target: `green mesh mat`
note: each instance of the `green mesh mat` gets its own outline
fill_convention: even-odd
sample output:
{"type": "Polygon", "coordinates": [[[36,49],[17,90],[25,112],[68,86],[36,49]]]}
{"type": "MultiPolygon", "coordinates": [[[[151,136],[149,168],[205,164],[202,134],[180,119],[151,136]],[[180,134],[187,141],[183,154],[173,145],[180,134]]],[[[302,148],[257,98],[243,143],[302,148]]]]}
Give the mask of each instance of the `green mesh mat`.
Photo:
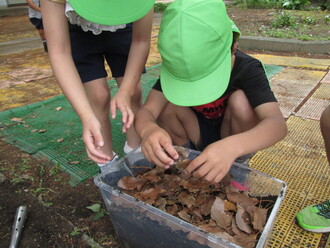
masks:
{"type": "MultiPolygon", "coordinates": [[[[98,168],[94,162],[89,160],[85,152],[85,147],[81,137],[82,133],[82,127],[78,116],[74,111],[64,95],[60,95],[45,101],[39,102],[21,107],[8,110],[4,112],[0,113],[0,135],[4,137],[8,143],[15,145],[23,151],[28,153],[40,160],[53,163],[59,166],[64,171],[70,175],[70,184],[74,186],[87,179],[95,175],[99,172],[98,168]]],[[[147,69],[147,73],[142,76],[142,83],[143,101],[145,98],[159,76],[160,68],[159,64],[147,69]]],[[[121,131],[121,117],[119,112],[118,117],[112,121],[113,131],[113,145],[114,149],[118,154],[123,155],[122,152],[125,140],[125,136],[121,131]]],[[[280,71],[283,67],[275,66],[265,66],[269,79],[280,71]]],[[[114,80],[108,81],[113,95],[118,89],[117,88],[114,80]]]]}

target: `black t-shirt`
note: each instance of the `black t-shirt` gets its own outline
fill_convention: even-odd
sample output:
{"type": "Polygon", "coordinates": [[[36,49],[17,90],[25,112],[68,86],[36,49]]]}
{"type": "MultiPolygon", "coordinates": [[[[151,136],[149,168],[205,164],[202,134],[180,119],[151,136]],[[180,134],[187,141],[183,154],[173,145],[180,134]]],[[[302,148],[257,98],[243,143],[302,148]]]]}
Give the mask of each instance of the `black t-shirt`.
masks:
{"type": "MultiPolygon", "coordinates": [[[[196,111],[202,114],[209,119],[216,119],[222,117],[224,114],[228,99],[231,93],[238,89],[243,90],[250,104],[254,108],[264,103],[277,101],[272,91],[262,63],[258,60],[238,50],[237,50],[236,54],[235,63],[231,73],[230,81],[226,91],[216,100],[211,103],[206,104],[198,106],[191,107],[196,111]]],[[[162,91],[160,82],[159,78],[153,87],[153,89],[157,90],[162,91]]],[[[187,88],[187,94],[189,94],[189,88],[187,88]]]]}

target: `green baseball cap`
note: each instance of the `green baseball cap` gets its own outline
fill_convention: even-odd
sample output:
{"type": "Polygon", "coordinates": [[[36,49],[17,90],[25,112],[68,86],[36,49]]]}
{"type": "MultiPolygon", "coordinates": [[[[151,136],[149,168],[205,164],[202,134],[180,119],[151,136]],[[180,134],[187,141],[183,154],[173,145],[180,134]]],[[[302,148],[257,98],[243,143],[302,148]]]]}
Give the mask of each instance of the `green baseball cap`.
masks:
{"type": "Polygon", "coordinates": [[[230,19],[231,23],[231,26],[233,33],[234,38],[233,36],[234,41],[238,41],[240,37],[241,33],[239,29],[237,27],[235,23],[231,20],[230,19]]]}
{"type": "Polygon", "coordinates": [[[232,23],[227,14],[224,2],[221,0],[176,0],[168,6],[163,15],[159,35],[158,48],[162,58],[161,70],[160,75],[162,89],[165,96],[168,100],[174,104],[182,106],[194,106],[209,103],[220,97],[226,90],[230,79],[231,69],[231,47],[233,40],[233,36],[232,23]]]}
{"type": "Polygon", "coordinates": [[[68,0],[68,1],[77,14],[87,20],[98,24],[107,25],[116,25],[130,23],[135,21],[141,18],[147,14],[150,10],[154,4],[154,0],[68,0]]]}

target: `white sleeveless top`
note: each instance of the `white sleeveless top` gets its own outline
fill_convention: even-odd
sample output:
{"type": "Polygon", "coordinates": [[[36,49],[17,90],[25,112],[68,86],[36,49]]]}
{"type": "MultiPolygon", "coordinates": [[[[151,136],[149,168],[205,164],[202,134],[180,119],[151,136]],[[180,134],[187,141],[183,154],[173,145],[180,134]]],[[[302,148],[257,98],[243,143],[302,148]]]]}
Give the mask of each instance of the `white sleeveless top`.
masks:
{"type": "Polygon", "coordinates": [[[68,19],[71,24],[80,26],[85,32],[90,31],[92,31],[94,35],[98,35],[99,34],[103,32],[101,31],[109,31],[114,32],[119,29],[122,29],[126,27],[126,24],[118,25],[103,25],[94,23],[87,20],[78,15],[73,9],[70,4],[66,1],[65,13],[68,19]]]}
{"type": "MultiPolygon", "coordinates": [[[[41,19],[42,15],[41,17],[41,12],[37,11],[32,8],[28,6],[29,18],[34,18],[41,19]]],[[[40,6],[40,4],[39,0],[34,0],[32,1],[36,6],[40,6]]]]}

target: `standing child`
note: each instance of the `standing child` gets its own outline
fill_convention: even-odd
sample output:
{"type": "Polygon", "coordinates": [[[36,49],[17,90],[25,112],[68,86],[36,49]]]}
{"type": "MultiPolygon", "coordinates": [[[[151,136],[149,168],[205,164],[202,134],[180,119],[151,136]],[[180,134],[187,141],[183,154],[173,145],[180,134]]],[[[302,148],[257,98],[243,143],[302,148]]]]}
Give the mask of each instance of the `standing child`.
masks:
{"type": "MultiPolygon", "coordinates": [[[[304,229],[312,232],[321,233],[325,233],[330,232],[330,195],[329,198],[323,202],[313,205],[308,206],[304,208],[297,213],[295,217],[299,226],[304,229]]],[[[324,142],[328,165],[330,165],[330,106],[328,106],[322,113],[320,121],[320,127],[322,136],[324,142]]],[[[327,184],[330,185],[330,182],[327,184]]]]}
{"type": "Polygon", "coordinates": [[[109,111],[112,118],[116,118],[116,109],[120,110],[122,114],[123,132],[126,132],[127,142],[125,146],[126,152],[139,145],[140,139],[132,126],[135,111],[141,106],[141,91],[139,83],[149,52],[154,0],[117,0],[111,1],[97,0],[93,1],[87,0],[71,0],[67,2],[63,0],[43,0],[42,5],[43,19],[48,42],[49,56],[55,76],[62,90],[81,119],[83,128],[83,138],[89,158],[98,163],[101,168],[111,165],[117,158],[112,146],[111,122],[109,116],[109,111]],[[104,64],[104,59],[109,64],[112,74],[116,79],[119,87],[117,94],[111,100],[110,91],[106,79],[107,75],[104,64]]]}
{"type": "Polygon", "coordinates": [[[274,144],[285,137],[287,130],[286,124],[274,95],[261,62],[237,49],[238,30],[227,15],[224,2],[220,0],[177,0],[168,6],[163,16],[160,29],[158,46],[162,59],[160,78],[155,84],[142,108],[138,111],[135,121],[135,128],[142,138],[142,150],[147,159],[161,167],[168,168],[178,159],[178,154],[172,145],[182,145],[190,143],[203,152],[189,164],[185,171],[196,177],[205,179],[210,182],[219,182],[229,170],[235,159],[243,155],[255,152],[274,144]]]}
{"type": "Polygon", "coordinates": [[[40,5],[40,1],[38,0],[26,0],[26,1],[28,5],[29,18],[31,23],[33,24],[38,31],[39,33],[39,35],[43,43],[44,50],[47,52],[47,46],[46,39],[43,26],[41,11],[40,5]]]}

